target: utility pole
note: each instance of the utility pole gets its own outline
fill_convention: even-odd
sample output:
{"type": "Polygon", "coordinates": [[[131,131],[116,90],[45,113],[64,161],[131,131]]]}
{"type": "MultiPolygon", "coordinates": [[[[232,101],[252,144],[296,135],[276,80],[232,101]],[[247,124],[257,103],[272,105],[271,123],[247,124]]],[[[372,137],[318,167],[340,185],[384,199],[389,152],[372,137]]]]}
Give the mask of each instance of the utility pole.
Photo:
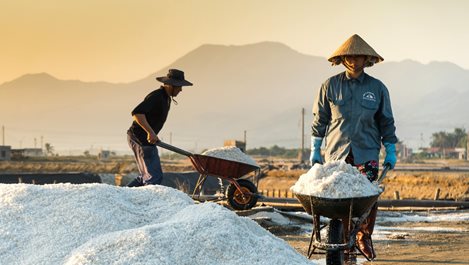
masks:
{"type": "Polygon", "coordinates": [[[468,160],[469,162],[469,152],[468,154],[469,150],[469,133],[467,133],[466,135],[466,139],[465,143],[466,142],[465,146],[466,150],[466,160],[468,160]]]}
{"type": "Polygon", "coordinates": [[[247,132],[248,131],[244,130],[244,141],[246,151],[247,149],[247,145],[246,140],[247,142],[247,138],[246,134],[247,136],[247,132]]]}
{"type": "MultiPolygon", "coordinates": [[[[304,139],[305,141],[304,136],[304,122],[305,110],[306,109],[302,108],[302,120],[301,124],[302,126],[301,133],[302,139],[302,143],[301,147],[302,155],[304,154],[304,139]]],[[[302,159],[303,161],[303,158],[302,159]]]]}
{"type": "Polygon", "coordinates": [[[424,148],[423,147],[424,140],[423,139],[423,133],[420,133],[420,149],[424,148]]]}
{"type": "Polygon", "coordinates": [[[6,127],[2,126],[2,144],[4,147],[5,143],[5,128],[6,127]]]}
{"type": "Polygon", "coordinates": [[[304,120],[305,110],[306,109],[302,108],[301,113],[301,149],[298,156],[299,156],[300,163],[303,164],[304,162],[304,120]]]}
{"type": "MultiPolygon", "coordinates": [[[[169,142],[170,140],[170,145],[172,145],[172,132],[170,132],[170,137],[169,142]]],[[[173,155],[174,154],[170,153],[169,158],[171,161],[173,159],[173,155]]]]}

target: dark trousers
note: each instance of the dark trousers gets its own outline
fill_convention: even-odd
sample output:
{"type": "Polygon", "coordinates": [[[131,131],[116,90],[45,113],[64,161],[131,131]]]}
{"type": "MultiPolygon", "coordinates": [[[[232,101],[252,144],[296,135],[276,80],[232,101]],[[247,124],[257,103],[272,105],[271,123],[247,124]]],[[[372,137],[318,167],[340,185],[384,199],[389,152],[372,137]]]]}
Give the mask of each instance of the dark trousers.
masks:
{"type": "Polygon", "coordinates": [[[161,184],[163,178],[163,174],[159,155],[158,150],[156,146],[149,146],[141,145],[134,140],[129,134],[128,137],[128,143],[134,154],[140,175],[128,186],[135,186],[152,185],[161,184]]]}
{"type": "MultiPolygon", "coordinates": [[[[372,207],[367,217],[361,225],[356,237],[359,244],[360,249],[368,259],[373,260],[376,256],[371,239],[373,232],[377,215],[378,207],[376,202],[372,207]],[[364,242],[369,245],[368,253],[361,249],[360,242],[364,242]]],[[[378,176],[379,165],[378,161],[373,161],[375,160],[364,162],[366,163],[356,165],[354,162],[353,154],[351,150],[349,154],[346,158],[345,162],[354,166],[364,175],[371,181],[375,181],[378,176]]],[[[348,227],[346,229],[348,232],[348,227]]]]}

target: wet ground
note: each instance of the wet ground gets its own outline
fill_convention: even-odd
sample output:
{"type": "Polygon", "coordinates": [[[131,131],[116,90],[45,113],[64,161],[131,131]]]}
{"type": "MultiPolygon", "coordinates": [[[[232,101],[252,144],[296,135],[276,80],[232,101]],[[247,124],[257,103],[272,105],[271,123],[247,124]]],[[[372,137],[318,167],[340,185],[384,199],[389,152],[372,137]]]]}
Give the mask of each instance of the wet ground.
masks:
{"type": "MultiPolygon", "coordinates": [[[[469,264],[469,220],[466,215],[459,220],[445,221],[438,220],[407,222],[389,222],[383,217],[376,227],[373,239],[377,257],[373,262],[368,262],[361,256],[359,256],[358,264],[371,265],[387,265],[391,264],[410,265],[423,264],[427,265],[438,264],[469,264]]],[[[301,254],[306,255],[308,250],[310,238],[309,224],[305,223],[302,226],[297,224],[284,230],[280,227],[289,227],[287,226],[275,226],[268,229],[274,234],[286,241],[301,254]]],[[[325,264],[324,255],[313,255],[312,258],[319,264],[325,264]]]]}

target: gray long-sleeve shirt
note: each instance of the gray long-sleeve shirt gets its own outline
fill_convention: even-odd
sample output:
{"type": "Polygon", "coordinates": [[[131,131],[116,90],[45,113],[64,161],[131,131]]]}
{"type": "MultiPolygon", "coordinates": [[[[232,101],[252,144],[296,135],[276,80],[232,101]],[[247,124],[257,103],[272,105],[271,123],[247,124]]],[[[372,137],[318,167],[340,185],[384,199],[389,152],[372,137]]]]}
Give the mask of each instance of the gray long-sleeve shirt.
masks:
{"type": "Polygon", "coordinates": [[[344,160],[352,148],[355,164],[360,164],[372,160],[378,161],[381,143],[397,143],[394,122],[388,90],[382,82],[363,72],[357,79],[351,79],[345,71],[330,78],[322,85],[313,107],[312,136],[325,138],[325,161],[344,160]]]}

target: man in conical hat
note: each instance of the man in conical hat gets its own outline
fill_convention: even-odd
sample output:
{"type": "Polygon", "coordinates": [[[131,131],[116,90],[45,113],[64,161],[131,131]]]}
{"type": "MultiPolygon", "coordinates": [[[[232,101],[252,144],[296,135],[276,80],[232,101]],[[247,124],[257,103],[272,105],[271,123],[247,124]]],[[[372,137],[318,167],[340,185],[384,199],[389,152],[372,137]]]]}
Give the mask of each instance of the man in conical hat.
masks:
{"type": "MultiPolygon", "coordinates": [[[[311,146],[311,165],[324,162],[321,156],[321,147],[324,139],[325,145],[325,162],[343,160],[357,168],[372,181],[377,178],[379,166],[379,152],[383,143],[386,153],[383,165],[388,164],[393,169],[397,161],[395,147],[398,140],[395,134],[395,127],[388,90],[382,82],[364,72],[365,67],[370,67],[384,60],[378,53],[359,36],[355,34],[340,46],[328,59],[333,65],[343,64],[345,71],[329,78],[322,85],[313,107],[313,114],[311,146]]],[[[368,217],[363,224],[357,235],[357,246],[361,253],[370,260],[376,257],[371,238],[378,206],[374,205],[368,217]]],[[[344,224],[344,230],[348,231],[349,227],[344,224]]]]}

